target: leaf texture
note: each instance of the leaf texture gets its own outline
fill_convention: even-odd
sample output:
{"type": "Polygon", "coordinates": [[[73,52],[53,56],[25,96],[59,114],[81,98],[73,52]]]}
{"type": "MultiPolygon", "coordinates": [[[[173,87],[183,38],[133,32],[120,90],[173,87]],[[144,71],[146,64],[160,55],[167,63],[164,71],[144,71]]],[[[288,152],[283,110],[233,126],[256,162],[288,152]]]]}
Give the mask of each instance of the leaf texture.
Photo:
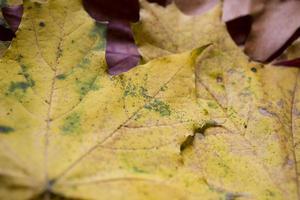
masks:
{"type": "Polygon", "coordinates": [[[141,3],[141,19],[134,26],[135,39],[144,61],[148,61],[155,58],[166,55],[183,52],[209,43],[213,43],[229,51],[238,48],[233,45],[229,37],[228,39],[226,28],[220,19],[221,15],[221,8],[220,4],[216,5],[212,10],[202,15],[196,16],[187,16],[180,11],[174,3],[171,4],[165,8],[153,3],[149,3],[144,0],[139,3],[141,3]]]}

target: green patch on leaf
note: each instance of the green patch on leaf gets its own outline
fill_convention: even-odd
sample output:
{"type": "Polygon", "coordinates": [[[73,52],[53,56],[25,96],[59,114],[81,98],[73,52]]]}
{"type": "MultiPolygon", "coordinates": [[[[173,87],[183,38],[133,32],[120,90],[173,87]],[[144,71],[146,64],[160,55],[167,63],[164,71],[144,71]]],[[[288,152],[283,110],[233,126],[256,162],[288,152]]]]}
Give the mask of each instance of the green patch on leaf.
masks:
{"type": "Polygon", "coordinates": [[[106,26],[102,24],[99,23],[95,23],[95,25],[93,29],[91,31],[89,35],[89,36],[93,38],[97,38],[98,40],[94,48],[94,50],[104,50],[106,43],[106,41],[102,39],[105,38],[106,38],[106,26]]]}
{"type": "Polygon", "coordinates": [[[67,76],[64,74],[60,74],[55,77],[59,80],[65,80],[67,76]]]}
{"type": "Polygon", "coordinates": [[[80,117],[81,119],[80,114],[75,112],[76,113],[73,113],[67,117],[65,119],[63,126],[61,128],[62,133],[65,134],[69,134],[73,133],[80,132],[81,124],[80,119],[80,117]]]}
{"type": "Polygon", "coordinates": [[[128,96],[137,96],[137,90],[136,92],[137,88],[136,86],[131,84],[130,82],[128,85],[127,84],[124,91],[124,95],[125,97],[128,96]]]}
{"type": "Polygon", "coordinates": [[[215,109],[219,108],[218,107],[218,105],[214,102],[208,102],[208,107],[215,109]]]}
{"type": "Polygon", "coordinates": [[[163,101],[156,99],[155,100],[148,104],[144,106],[146,109],[157,112],[162,116],[170,116],[171,114],[170,106],[163,102],[163,101]]]}
{"type": "Polygon", "coordinates": [[[165,91],[169,88],[165,85],[161,87],[160,90],[161,91],[165,91]]]}
{"type": "Polygon", "coordinates": [[[147,172],[137,167],[134,167],[132,168],[135,173],[147,173],[147,172]]]}
{"type": "Polygon", "coordinates": [[[35,86],[35,82],[32,78],[28,72],[28,67],[24,65],[21,65],[21,72],[19,72],[19,75],[23,75],[26,80],[27,81],[20,81],[16,82],[12,81],[10,85],[8,90],[12,93],[13,92],[18,91],[16,90],[21,90],[22,92],[26,92],[26,91],[29,87],[33,87],[35,86]]]}
{"type": "Polygon", "coordinates": [[[24,65],[21,65],[21,72],[20,74],[24,76],[31,88],[32,87],[35,85],[35,82],[32,78],[28,72],[28,67],[24,65]]]}
{"type": "Polygon", "coordinates": [[[83,58],[79,64],[76,66],[80,68],[85,68],[87,66],[91,63],[90,59],[86,58],[83,58]]]}
{"type": "Polygon", "coordinates": [[[139,92],[141,96],[147,99],[153,98],[152,97],[148,95],[148,90],[146,88],[142,87],[141,86],[139,92]]]}
{"type": "Polygon", "coordinates": [[[30,83],[21,81],[22,82],[11,82],[9,89],[10,92],[15,92],[17,90],[22,90],[23,92],[27,92],[26,91],[30,86],[31,88],[31,84],[30,83]]]}
{"type": "Polygon", "coordinates": [[[0,134],[8,134],[14,131],[14,128],[8,126],[0,125],[0,134]]]}
{"type": "Polygon", "coordinates": [[[81,100],[89,91],[95,91],[99,89],[100,88],[99,86],[95,84],[95,81],[97,77],[94,77],[88,80],[83,81],[79,80],[76,80],[76,84],[78,88],[78,92],[79,92],[81,100]]]}

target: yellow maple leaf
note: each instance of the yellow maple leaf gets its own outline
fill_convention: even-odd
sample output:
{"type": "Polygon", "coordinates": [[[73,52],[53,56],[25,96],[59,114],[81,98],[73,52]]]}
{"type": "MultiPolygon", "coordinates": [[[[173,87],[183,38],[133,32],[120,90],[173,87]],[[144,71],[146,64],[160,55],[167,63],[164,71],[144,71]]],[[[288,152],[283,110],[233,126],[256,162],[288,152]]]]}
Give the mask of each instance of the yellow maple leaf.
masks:
{"type": "MultiPolygon", "coordinates": [[[[297,172],[297,159],[299,155],[300,106],[299,99],[299,70],[267,66],[251,62],[228,39],[224,40],[225,46],[221,42],[228,35],[223,32],[218,33],[220,37],[204,40],[196,46],[186,46],[166,54],[146,55],[150,59],[159,57],[122,75],[111,77],[107,74],[104,53],[104,27],[95,23],[82,8],[81,1],[52,0],[42,4],[25,1],[25,12],[16,38],[0,62],[0,199],[53,199],[62,197],[69,199],[254,199],[298,199],[299,191],[297,172]],[[179,54],[172,54],[179,52],[188,50],[179,54]]],[[[187,19],[183,16],[177,20],[187,19]]]]}
{"type": "Polygon", "coordinates": [[[165,8],[153,3],[150,3],[145,0],[140,1],[141,6],[140,21],[134,24],[133,27],[136,42],[139,47],[139,50],[145,62],[158,57],[186,51],[211,43],[226,51],[236,50],[238,48],[231,39],[227,32],[226,27],[221,20],[222,11],[221,4],[217,4],[212,10],[202,15],[192,16],[184,15],[177,7],[174,2],[165,8]]]}

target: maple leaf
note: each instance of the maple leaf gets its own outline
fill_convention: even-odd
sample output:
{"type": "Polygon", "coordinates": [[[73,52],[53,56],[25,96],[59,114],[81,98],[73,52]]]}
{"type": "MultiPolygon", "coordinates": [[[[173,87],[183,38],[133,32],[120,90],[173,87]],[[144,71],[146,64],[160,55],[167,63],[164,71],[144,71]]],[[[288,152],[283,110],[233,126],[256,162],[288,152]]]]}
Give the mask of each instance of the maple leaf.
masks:
{"type": "Polygon", "coordinates": [[[142,57],[146,61],[162,56],[186,51],[212,42],[217,45],[229,51],[232,49],[238,49],[233,44],[231,40],[227,35],[226,28],[220,19],[222,12],[220,3],[211,10],[211,11],[199,16],[187,16],[180,11],[174,3],[171,4],[166,7],[162,7],[157,4],[148,2],[144,0],[140,1],[141,6],[140,21],[133,25],[135,39],[142,57]]]}
{"type": "MultiPolygon", "coordinates": [[[[298,169],[300,117],[299,82],[299,70],[294,68],[282,68],[250,62],[231,41],[226,31],[213,34],[205,40],[198,41],[199,48],[194,48],[192,44],[178,41],[176,49],[168,39],[165,44],[154,43],[159,52],[148,56],[148,58],[159,57],[124,74],[112,77],[107,74],[104,51],[104,27],[94,22],[83,9],[80,1],[54,0],[42,4],[26,1],[24,5],[24,15],[16,38],[0,62],[0,199],[53,199],[57,198],[76,199],[277,199],[297,199],[299,195],[298,169]],[[162,57],[161,51],[168,56],[162,57]]],[[[207,15],[218,16],[218,9],[207,15]]],[[[145,26],[139,30],[145,33],[150,30],[145,26]]],[[[184,29],[187,36],[192,23],[184,29]]],[[[215,30],[225,30],[224,26],[218,25],[215,30]]],[[[203,24],[215,21],[208,17],[203,24]]],[[[181,16],[176,20],[194,19],[181,16]]],[[[154,47],[145,42],[145,49],[154,47]]],[[[153,34],[159,38],[165,35],[153,34]]]]}

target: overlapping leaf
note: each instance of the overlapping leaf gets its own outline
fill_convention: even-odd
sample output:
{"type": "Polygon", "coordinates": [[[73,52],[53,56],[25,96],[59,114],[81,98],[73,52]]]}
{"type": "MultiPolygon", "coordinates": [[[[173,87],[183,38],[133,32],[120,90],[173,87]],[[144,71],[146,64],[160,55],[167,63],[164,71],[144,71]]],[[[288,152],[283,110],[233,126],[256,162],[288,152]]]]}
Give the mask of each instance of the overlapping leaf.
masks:
{"type": "Polygon", "coordinates": [[[117,75],[123,72],[125,72],[134,67],[137,66],[140,60],[140,56],[136,45],[133,38],[133,33],[131,29],[131,22],[135,22],[139,20],[139,0],[114,0],[108,1],[88,0],[84,0],[83,4],[88,13],[96,20],[100,22],[107,22],[107,36],[106,59],[107,63],[109,67],[108,72],[112,75],[117,75]]]}

